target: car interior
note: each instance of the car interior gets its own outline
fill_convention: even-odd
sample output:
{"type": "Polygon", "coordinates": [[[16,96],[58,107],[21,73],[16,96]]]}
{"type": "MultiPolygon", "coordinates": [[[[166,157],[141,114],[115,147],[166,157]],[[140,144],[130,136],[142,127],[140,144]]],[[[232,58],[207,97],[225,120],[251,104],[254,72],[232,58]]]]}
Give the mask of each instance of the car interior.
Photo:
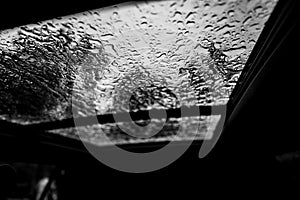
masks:
{"type": "MultiPolygon", "coordinates": [[[[269,184],[298,186],[300,182],[300,144],[297,128],[299,105],[297,101],[298,75],[299,17],[299,0],[214,0],[126,1],[122,0],[100,1],[87,1],[82,2],[54,1],[37,4],[33,1],[9,2],[0,13],[0,199],[93,199],[105,195],[134,195],[138,190],[146,193],[200,191],[206,187],[241,185],[269,184]],[[132,166],[131,160],[122,159],[113,167],[99,160],[90,150],[113,156],[114,147],[127,152],[142,155],[151,152],[159,152],[167,147],[173,152],[187,147],[183,153],[167,165],[156,170],[122,170],[122,162],[128,162],[126,166],[132,166]]],[[[150,162],[156,164],[172,158],[158,157],[150,162]]]]}

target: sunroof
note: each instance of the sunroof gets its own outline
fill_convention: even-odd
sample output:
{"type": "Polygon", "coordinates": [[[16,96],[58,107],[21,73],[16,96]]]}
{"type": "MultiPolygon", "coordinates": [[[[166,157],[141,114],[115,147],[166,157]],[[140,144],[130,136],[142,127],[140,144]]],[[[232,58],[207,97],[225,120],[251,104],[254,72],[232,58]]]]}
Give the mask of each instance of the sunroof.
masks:
{"type": "Polygon", "coordinates": [[[48,127],[48,132],[78,139],[77,129],[83,134],[83,139],[101,146],[114,143],[138,143],[142,142],[199,139],[210,139],[213,135],[216,126],[221,117],[221,113],[213,115],[170,117],[160,117],[151,120],[135,118],[136,122],[123,120],[117,122],[106,120],[113,114],[121,115],[130,112],[153,110],[168,110],[174,113],[184,107],[188,109],[196,106],[209,107],[226,106],[227,103],[248,58],[264,26],[278,0],[217,0],[211,1],[184,0],[180,1],[154,1],[129,3],[97,9],[6,30],[0,31],[0,116],[2,120],[25,125],[56,122],[75,118],[81,120],[97,115],[106,123],[92,124],[84,124],[76,129],[72,127],[48,127]],[[155,136],[147,137],[155,132],[155,136]],[[179,127],[181,132],[177,134],[179,127]]]}

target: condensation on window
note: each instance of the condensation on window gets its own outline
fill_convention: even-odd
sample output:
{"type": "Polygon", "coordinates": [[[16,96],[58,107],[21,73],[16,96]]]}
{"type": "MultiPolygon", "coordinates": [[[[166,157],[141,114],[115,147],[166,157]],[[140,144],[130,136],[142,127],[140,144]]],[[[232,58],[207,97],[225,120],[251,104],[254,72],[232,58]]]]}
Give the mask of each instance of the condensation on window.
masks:
{"type": "MultiPolygon", "coordinates": [[[[226,104],[244,66],[264,26],[276,4],[278,0],[182,0],[180,1],[154,1],[122,4],[110,7],[92,10],[77,14],[61,17],[0,32],[0,117],[5,120],[24,124],[58,120],[73,117],[83,117],[92,115],[141,110],[179,108],[183,106],[204,105],[213,106],[226,104]]],[[[214,125],[219,118],[215,116],[205,117],[207,123],[203,123],[206,128],[202,133],[213,132],[214,125]]],[[[100,125],[85,127],[87,134],[93,134],[93,130],[100,125]]],[[[65,135],[73,129],[53,131],[65,135]]],[[[109,126],[115,132],[116,125],[103,125],[105,130],[109,126]]]]}

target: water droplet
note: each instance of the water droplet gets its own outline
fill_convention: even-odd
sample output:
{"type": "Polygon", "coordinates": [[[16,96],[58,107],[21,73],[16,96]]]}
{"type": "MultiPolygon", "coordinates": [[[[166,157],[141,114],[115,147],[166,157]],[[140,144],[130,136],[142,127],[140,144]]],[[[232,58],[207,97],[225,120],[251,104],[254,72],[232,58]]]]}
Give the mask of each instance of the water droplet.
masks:
{"type": "Polygon", "coordinates": [[[229,15],[227,16],[233,17],[235,15],[235,11],[233,10],[229,10],[227,14],[229,15]]]}
{"type": "Polygon", "coordinates": [[[204,8],[205,10],[209,10],[210,8],[210,4],[206,3],[205,5],[204,3],[204,8]]]}
{"type": "Polygon", "coordinates": [[[113,34],[109,33],[101,35],[100,39],[103,40],[110,40],[115,36],[113,34]]]}

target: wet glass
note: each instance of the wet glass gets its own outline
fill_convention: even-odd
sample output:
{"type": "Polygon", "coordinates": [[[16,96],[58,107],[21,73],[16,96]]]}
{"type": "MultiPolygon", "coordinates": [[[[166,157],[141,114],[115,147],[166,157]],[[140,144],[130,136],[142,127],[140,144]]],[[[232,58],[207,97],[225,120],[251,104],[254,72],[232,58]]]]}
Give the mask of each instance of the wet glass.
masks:
{"type": "MultiPolygon", "coordinates": [[[[248,58],[263,28],[278,0],[215,0],[211,1],[201,0],[183,0],[179,1],[154,1],[122,4],[110,7],[97,9],[6,30],[0,31],[0,119],[25,125],[62,120],[69,118],[80,118],[90,116],[158,109],[159,110],[177,109],[194,106],[213,106],[226,105],[248,58]]],[[[221,115],[191,116],[142,120],[100,124],[78,127],[84,133],[84,140],[100,145],[106,145],[118,143],[138,143],[142,142],[199,139],[210,139],[221,115]],[[137,135],[137,137],[126,134],[127,131],[137,135]],[[179,129],[183,130],[177,135],[179,129]]],[[[74,138],[78,138],[77,130],[72,127],[48,131],[52,133],[74,138]]]]}

